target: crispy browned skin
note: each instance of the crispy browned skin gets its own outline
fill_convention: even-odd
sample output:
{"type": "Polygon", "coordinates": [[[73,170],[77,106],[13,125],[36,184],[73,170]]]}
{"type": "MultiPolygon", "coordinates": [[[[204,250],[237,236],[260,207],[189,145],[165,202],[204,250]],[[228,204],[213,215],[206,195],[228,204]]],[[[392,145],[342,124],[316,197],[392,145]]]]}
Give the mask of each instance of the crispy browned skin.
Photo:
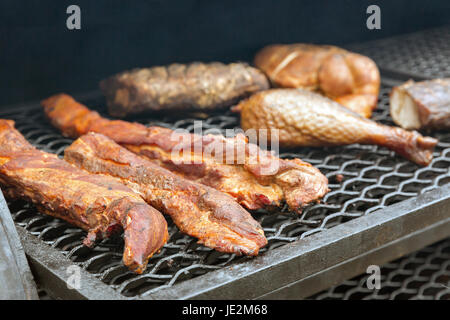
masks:
{"type": "Polygon", "coordinates": [[[382,125],[362,117],[333,101],[321,95],[302,89],[271,89],[254,95],[241,103],[237,107],[241,112],[241,126],[246,130],[250,128],[259,129],[278,129],[280,145],[291,147],[298,146],[320,146],[343,145],[356,143],[365,144],[374,144],[386,147],[414,162],[421,165],[428,165],[433,157],[433,150],[438,140],[430,137],[424,137],[415,131],[411,132],[399,128],[382,125]]]}
{"type": "Polygon", "coordinates": [[[150,204],[162,212],[170,215],[181,231],[199,239],[200,243],[222,252],[250,255],[256,255],[261,247],[268,244],[263,231],[259,224],[230,196],[214,189],[182,178],[147,160],[136,155],[120,146],[102,134],[90,133],[79,138],[65,150],[65,160],[91,172],[108,174],[118,178],[125,184],[138,193],[150,204]]]}
{"type": "Polygon", "coordinates": [[[417,82],[410,80],[399,86],[392,89],[390,96],[390,109],[393,120],[399,125],[406,129],[446,130],[450,129],[450,77],[443,79],[436,79],[427,81],[417,82]]]}
{"type": "Polygon", "coordinates": [[[160,66],[149,68],[136,69],[129,71],[125,71],[101,81],[100,86],[106,98],[110,114],[114,116],[122,116],[137,113],[148,110],[199,110],[206,111],[229,106],[254,92],[269,88],[269,82],[262,72],[243,63],[232,63],[227,65],[219,62],[209,63],[197,63],[187,64],[172,64],[168,66],[160,66]]]}
{"type": "Polygon", "coordinates": [[[328,190],[328,180],[317,169],[299,159],[289,160],[282,160],[260,149],[254,144],[248,143],[243,135],[239,135],[234,138],[226,138],[216,135],[200,135],[186,134],[174,135],[174,131],[166,128],[158,127],[147,127],[137,123],[133,123],[117,120],[113,121],[103,118],[97,113],[76,102],[71,96],[61,94],[50,97],[42,102],[46,113],[52,124],[61,130],[65,136],[77,137],[91,131],[103,134],[133,152],[148,159],[169,170],[191,180],[204,184],[231,195],[241,204],[250,209],[255,209],[278,204],[284,199],[292,210],[299,210],[307,204],[321,198],[328,190]],[[181,145],[180,141],[186,141],[183,149],[189,151],[180,154],[172,152],[181,145]],[[232,163],[228,164],[223,161],[227,155],[231,157],[232,163]],[[214,154],[209,154],[206,150],[215,150],[214,154]],[[229,152],[233,150],[240,152],[229,152]]]}
{"type": "Polygon", "coordinates": [[[334,46],[324,45],[298,44],[288,45],[271,45],[264,48],[257,53],[254,60],[255,66],[264,71],[272,82],[278,87],[297,88],[302,88],[319,92],[365,117],[369,118],[377,103],[380,84],[380,76],[376,64],[369,58],[334,46]]]}
{"type": "Polygon", "coordinates": [[[167,224],[160,212],[150,206],[129,188],[113,179],[102,175],[91,174],[72,165],[60,159],[55,155],[46,153],[36,149],[28,143],[25,139],[14,127],[14,121],[0,120],[0,184],[4,189],[6,196],[14,198],[23,198],[33,202],[40,212],[62,219],[89,232],[83,244],[91,247],[97,239],[105,238],[123,229],[125,244],[123,259],[124,264],[133,271],[141,274],[146,267],[148,259],[166,243],[168,237],[167,224]]]}

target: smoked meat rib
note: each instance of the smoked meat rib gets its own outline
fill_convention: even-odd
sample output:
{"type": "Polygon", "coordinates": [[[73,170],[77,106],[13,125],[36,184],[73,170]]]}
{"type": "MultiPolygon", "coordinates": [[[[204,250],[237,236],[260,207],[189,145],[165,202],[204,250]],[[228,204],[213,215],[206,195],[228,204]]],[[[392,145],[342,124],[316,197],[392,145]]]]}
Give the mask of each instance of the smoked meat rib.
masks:
{"type": "Polygon", "coordinates": [[[266,151],[261,150],[256,144],[248,143],[244,135],[240,134],[232,138],[216,135],[199,135],[187,133],[176,133],[170,129],[155,126],[147,127],[141,124],[103,118],[96,112],[75,101],[70,95],[58,94],[42,101],[45,113],[53,125],[62,131],[63,135],[75,138],[90,132],[101,133],[133,152],[150,160],[165,168],[186,178],[209,186],[232,195],[242,205],[249,209],[257,209],[269,206],[278,206],[284,200],[293,211],[300,212],[303,207],[313,201],[318,201],[328,190],[328,180],[320,171],[309,164],[298,159],[289,160],[281,159],[266,151]],[[177,149],[188,150],[180,155],[177,149]],[[214,149],[214,153],[207,152],[214,149]]]}
{"type": "Polygon", "coordinates": [[[92,174],[78,168],[60,159],[56,155],[47,153],[36,149],[15,129],[13,121],[0,119],[0,183],[6,196],[10,198],[23,198],[33,202],[40,212],[62,219],[89,232],[83,244],[91,247],[97,239],[106,238],[123,229],[125,245],[123,256],[123,262],[130,270],[141,274],[146,267],[149,258],[165,244],[168,238],[167,224],[162,214],[150,206],[138,195],[115,179],[102,175],[92,174]]]}
{"type": "Polygon", "coordinates": [[[169,215],[181,231],[199,239],[199,243],[222,252],[250,255],[256,255],[261,247],[267,244],[262,228],[232,197],[215,189],[185,179],[127,150],[103,135],[91,132],[78,138],[72,145],[65,149],[64,160],[93,173],[104,173],[118,178],[137,193],[152,206],[169,215]]]}

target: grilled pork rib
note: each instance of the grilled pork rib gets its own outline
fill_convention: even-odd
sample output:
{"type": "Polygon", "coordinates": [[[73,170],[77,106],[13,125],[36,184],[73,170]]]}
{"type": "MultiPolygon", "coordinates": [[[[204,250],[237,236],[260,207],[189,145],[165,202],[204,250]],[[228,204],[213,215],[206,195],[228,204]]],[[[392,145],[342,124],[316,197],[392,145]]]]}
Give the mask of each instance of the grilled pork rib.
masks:
{"type": "Polygon", "coordinates": [[[185,133],[175,134],[173,130],[160,127],[147,127],[141,124],[103,118],[96,112],[90,110],[67,95],[61,94],[50,97],[42,102],[47,116],[55,127],[59,128],[65,136],[78,137],[91,131],[103,134],[133,152],[177,174],[189,179],[209,186],[229,194],[248,209],[258,209],[266,206],[279,205],[284,199],[292,210],[300,211],[303,206],[322,197],[328,190],[328,180],[317,169],[299,159],[287,160],[280,159],[250,143],[241,135],[231,138],[215,135],[198,135],[185,133]],[[177,148],[190,151],[179,154],[177,148]],[[180,147],[181,141],[185,141],[186,145],[180,147]],[[210,154],[208,150],[216,150],[210,154]]]}
{"type": "Polygon", "coordinates": [[[148,203],[164,213],[168,213],[181,231],[199,239],[199,243],[222,252],[251,255],[256,255],[261,247],[267,244],[263,231],[258,223],[230,196],[214,189],[182,178],[159,166],[145,159],[140,157],[120,146],[102,134],[90,133],[79,138],[70,146],[66,148],[64,156],[65,160],[82,168],[94,173],[103,173],[119,178],[125,184],[143,197],[148,203]]]}
{"type": "Polygon", "coordinates": [[[4,190],[7,197],[14,198],[23,198],[33,202],[41,213],[57,217],[88,231],[84,244],[91,247],[97,239],[106,238],[123,228],[125,244],[123,256],[123,263],[131,270],[137,273],[142,273],[146,266],[148,259],[164,245],[168,239],[167,224],[160,212],[150,206],[129,188],[110,177],[88,173],[60,159],[56,155],[47,153],[36,149],[26,141],[24,137],[15,129],[13,121],[0,119],[0,184],[4,190]]]}

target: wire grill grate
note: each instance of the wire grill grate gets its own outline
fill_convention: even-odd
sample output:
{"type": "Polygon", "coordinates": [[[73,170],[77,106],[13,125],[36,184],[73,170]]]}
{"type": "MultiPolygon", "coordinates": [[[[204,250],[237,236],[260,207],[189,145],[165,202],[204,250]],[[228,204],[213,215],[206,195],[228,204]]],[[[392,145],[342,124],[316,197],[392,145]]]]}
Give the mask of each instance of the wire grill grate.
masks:
{"type": "Polygon", "coordinates": [[[402,73],[413,77],[424,78],[450,77],[450,26],[427,30],[409,34],[348,46],[349,49],[371,57],[381,69],[402,73]]]}
{"type": "MultiPolygon", "coordinates": [[[[263,227],[269,243],[260,253],[275,249],[285,244],[324,230],[435,188],[450,182],[450,133],[435,133],[440,142],[435,150],[433,163],[425,168],[421,168],[385,149],[374,146],[353,145],[344,147],[326,148],[304,148],[295,153],[281,153],[281,157],[290,158],[295,156],[311,163],[321,170],[329,178],[331,192],[325,196],[323,203],[310,206],[299,216],[289,213],[285,207],[274,213],[270,213],[260,210],[253,214],[263,227]]],[[[180,233],[168,217],[170,239],[163,249],[151,259],[146,272],[141,275],[136,275],[127,270],[121,263],[123,245],[121,237],[102,241],[93,250],[83,246],[82,242],[85,232],[71,226],[63,221],[39,214],[33,206],[22,201],[8,203],[15,222],[50,246],[58,249],[75,263],[115,289],[123,295],[129,297],[144,296],[187,279],[202,275],[210,271],[228,266],[235,262],[252,258],[220,253],[197,244],[195,239],[180,233]]],[[[15,120],[16,126],[30,142],[41,149],[62,155],[64,150],[72,141],[61,136],[55,129],[50,126],[39,106],[23,109],[0,112],[0,117],[15,120]]],[[[237,116],[229,112],[210,116],[203,124],[204,133],[238,127],[239,121],[237,116]]],[[[166,116],[139,119],[141,123],[193,130],[194,121],[201,118],[194,117],[175,120],[166,116]]],[[[388,87],[383,86],[378,107],[372,118],[384,124],[392,124],[388,109],[388,87]]],[[[89,106],[98,106],[103,104],[103,98],[82,101],[89,106]]]]}
{"type": "Polygon", "coordinates": [[[408,299],[415,300],[450,300],[450,239],[448,239],[427,247],[410,255],[401,258],[381,266],[380,289],[371,290],[367,288],[368,274],[361,275],[313,296],[308,299],[323,300],[352,300],[356,299],[371,300],[404,300],[408,299]]]}

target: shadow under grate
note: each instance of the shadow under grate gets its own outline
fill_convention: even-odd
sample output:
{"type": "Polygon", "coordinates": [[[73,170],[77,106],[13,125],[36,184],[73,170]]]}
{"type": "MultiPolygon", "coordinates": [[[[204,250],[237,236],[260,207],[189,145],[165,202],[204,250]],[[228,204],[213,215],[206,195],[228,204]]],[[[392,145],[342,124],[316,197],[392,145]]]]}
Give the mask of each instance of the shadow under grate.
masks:
{"type": "Polygon", "coordinates": [[[307,299],[322,300],[409,300],[450,300],[450,238],[434,244],[412,254],[401,258],[386,264],[380,268],[381,274],[380,289],[368,289],[367,282],[370,275],[365,274],[346,281],[339,285],[317,294],[307,299]]]}
{"type": "MultiPolygon", "coordinates": [[[[269,213],[262,209],[252,214],[261,224],[269,241],[268,245],[261,250],[261,254],[285,244],[324,230],[406,199],[410,198],[450,182],[450,133],[435,133],[440,141],[434,153],[434,161],[427,167],[421,168],[385,149],[375,146],[354,145],[330,148],[303,148],[295,152],[281,152],[280,156],[286,158],[296,157],[311,163],[321,170],[329,178],[331,191],[326,195],[323,202],[306,208],[301,215],[295,215],[282,208],[277,212],[269,213]]],[[[170,239],[160,252],[153,256],[144,275],[136,275],[127,270],[121,263],[123,245],[121,237],[104,240],[91,250],[83,246],[82,242],[85,232],[71,226],[63,221],[39,214],[33,206],[21,201],[8,203],[15,222],[49,245],[58,249],[75,263],[127,297],[144,296],[166,287],[249,258],[220,253],[197,244],[195,239],[180,233],[168,217],[170,239]]],[[[1,112],[0,117],[15,120],[17,128],[35,147],[61,155],[72,140],[64,137],[47,122],[39,105],[26,108],[1,112]]],[[[201,115],[191,116],[180,115],[178,121],[172,116],[150,116],[131,119],[149,125],[157,125],[174,128],[194,129],[194,121],[203,120],[203,133],[215,133],[239,127],[239,117],[231,112],[210,115],[206,120],[201,115]]],[[[380,96],[379,106],[373,115],[373,119],[392,126],[388,108],[388,87],[383,86],[380,96]]],[[[86,105],[97,108],[101,113],[105,111],[103,98],[83,100],[86,105]]]]}

